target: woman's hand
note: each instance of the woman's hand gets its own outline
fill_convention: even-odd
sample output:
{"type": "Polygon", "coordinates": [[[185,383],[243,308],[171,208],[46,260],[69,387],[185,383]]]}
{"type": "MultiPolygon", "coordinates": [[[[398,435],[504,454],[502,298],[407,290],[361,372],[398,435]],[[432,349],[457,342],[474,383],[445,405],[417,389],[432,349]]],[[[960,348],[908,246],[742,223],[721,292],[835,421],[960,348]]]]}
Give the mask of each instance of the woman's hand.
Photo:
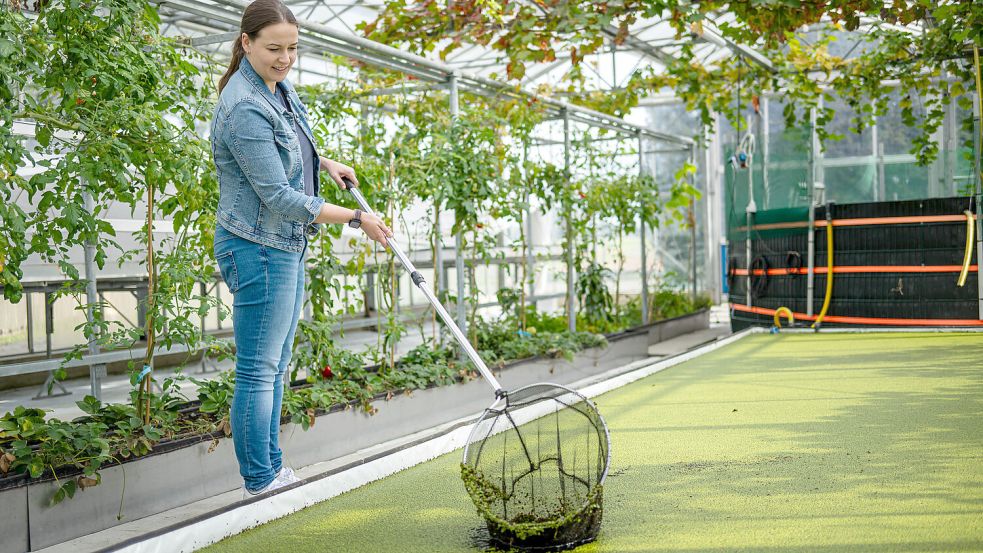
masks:
{"type": "Polygon", "coordinates": [[[361,228],[369,238],[378,242],[388,248],[388,242],[387,238],[392,236],[392,232],[376,214],[362,212],[361,217],[361,228]]]}
{"type": "Polygon", "coordinates": [[[358,186],[358,181],[354,171],[351,167],[329,159],[320,155],[320,166],[321,170],[326,171],[331,178],[335,181],[342,190],[349,189],[342,179],[347,178],[353,182],[355,186],[358,186]]]}

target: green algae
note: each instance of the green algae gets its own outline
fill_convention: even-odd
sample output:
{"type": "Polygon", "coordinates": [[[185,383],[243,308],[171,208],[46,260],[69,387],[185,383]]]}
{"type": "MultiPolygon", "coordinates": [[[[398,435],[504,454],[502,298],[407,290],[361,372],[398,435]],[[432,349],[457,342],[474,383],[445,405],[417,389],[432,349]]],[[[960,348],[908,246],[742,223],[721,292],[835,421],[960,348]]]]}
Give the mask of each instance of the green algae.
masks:
{"type": "Polygon", "coordinates": [[[564,505],[553,513],[531,512],[515,512],[506,519],[490,507],[496,503],[507,498],[507,491],[474,468],[462,463],[460,467],[462,480],[479,513],[485,521],[492,541],[502,547],[527,551],[550,551],[568,549],[595,539],[600,529],[603,513],[603,485],[595,484],[583,499],[572,505],[564,505]]]}
{"type": "MultiPolygon", "coordinates": [[[[604,488],[604,525],[596,541],[577,548],[576,553],[616,553],[675,551],[855,552],[864,551],[983,551],[983,340],[978,333],[757,335],[595,398],[611,432],[613,461],[604,488]]],[[[461,452],[454,452],[208,547],[209,552],[267,551],[373,553],[385,551],[447,553],[485,550],[487,529],[460,481],[461,452]]]]}

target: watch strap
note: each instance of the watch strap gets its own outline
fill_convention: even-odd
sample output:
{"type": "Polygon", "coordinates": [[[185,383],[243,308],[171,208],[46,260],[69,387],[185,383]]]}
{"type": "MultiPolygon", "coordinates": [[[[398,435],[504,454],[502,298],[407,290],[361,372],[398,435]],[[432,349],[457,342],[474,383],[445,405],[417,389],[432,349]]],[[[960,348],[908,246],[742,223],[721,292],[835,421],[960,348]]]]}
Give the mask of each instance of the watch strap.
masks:
{"type": "Polygon", "coordinates": [[[349,226],[353,228],[359,228],[361,225],[361,217],[362,211],[359,209],[355,209],[353,218],[349,222],[349,226]]]}

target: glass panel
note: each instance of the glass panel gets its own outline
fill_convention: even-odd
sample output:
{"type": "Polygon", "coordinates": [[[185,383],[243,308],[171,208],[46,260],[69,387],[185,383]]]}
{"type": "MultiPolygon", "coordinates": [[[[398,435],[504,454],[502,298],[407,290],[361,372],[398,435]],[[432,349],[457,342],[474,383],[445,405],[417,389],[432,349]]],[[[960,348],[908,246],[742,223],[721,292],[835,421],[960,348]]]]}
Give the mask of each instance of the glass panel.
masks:
{"type": "Polygon", "coordinates": [[[808,115],[800,112],[796,126],[787,128],[783,112],[784,104],[777,100],[769,100],[768,142],[768,189],[763,194],[766,209],[772,209],[807,205],[808,199],[800,184],[809,182],[809,162],[811,146],[811,126],[808,120],[808,115]]]}
{"type": "MultiPolygon", "coordinates": [[[[978,122],[973,120],[973,109],[963,109],[957,106],[955,111],[958,128],[956,144],[952,145],[955,149],[954,193],[961,195],[967,195],[972,193],[976,184],[976,178],[974,178],[974,144],[979,132],[978,122]]],[[[975,100],[975,95],[971,95],[975,100]]]]}
{"type": "Polygon", "coordinates": [[[899,163],[895,164],[888,164],[884,167],[886,199],[887,201],[918,199],[931,197],[929,182],[929,168],[912,163],[899,163]]]}
{"type": "MultiPolygon", "coordinates": [[[[905,154],[911,153],[913,141],[922,132],[916,127],[909,127],[902,121],[902,110],[899,104],[904,95],[896,89],[889,97],[889,107],[887,112],[882,116],[878,118],[878,140],[884,146],[884,155],[905,154]]],[[[915,113],[916,120],[920,120],[923,112],[920,100],[917,96],[913,100],[913,109],[915,113]]]]}
{"type": "Polygon", "coordinates": [[[841,157],[867,156],[872,155],[872,129],[864,128],[861,133],[854,133],[851,127],[856,114],[853,109],[844,102],[837,99],[828,105],[835,111],[834,119],[828,124],[827,129],[830,134],[843,136],[842,140],[826,140],[825,157],[832,158],[841,157]]]}
{"type": "Polygon", "coordinates": [[[876,176],[876,168],[874,164],[841,167],[825,167],[825,174],[826,196],[827,200],[839,203],[852,203],[874,201],[874,187],[876,176]]]}

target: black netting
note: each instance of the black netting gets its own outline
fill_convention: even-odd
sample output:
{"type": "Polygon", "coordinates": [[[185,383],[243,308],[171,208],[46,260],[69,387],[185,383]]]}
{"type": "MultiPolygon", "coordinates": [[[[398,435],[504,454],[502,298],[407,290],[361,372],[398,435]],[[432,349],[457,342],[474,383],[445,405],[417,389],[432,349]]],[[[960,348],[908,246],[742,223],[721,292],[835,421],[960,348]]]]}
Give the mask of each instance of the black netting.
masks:
{"type": "Polygon", "coordinates": [[[595,538],[600,527],[602,512],[602,486],[609,464],[609,438],[606,425],[593,404],[583,396],[565,387],[549,384],[536,384],[508,393],[506,400],[488,409],[475,425],[465,449],[462,473],[465,485],[479,512],[485,519],[492,539],[505,547],[529,550],[556,550],[575,546],[595,538]]]}

